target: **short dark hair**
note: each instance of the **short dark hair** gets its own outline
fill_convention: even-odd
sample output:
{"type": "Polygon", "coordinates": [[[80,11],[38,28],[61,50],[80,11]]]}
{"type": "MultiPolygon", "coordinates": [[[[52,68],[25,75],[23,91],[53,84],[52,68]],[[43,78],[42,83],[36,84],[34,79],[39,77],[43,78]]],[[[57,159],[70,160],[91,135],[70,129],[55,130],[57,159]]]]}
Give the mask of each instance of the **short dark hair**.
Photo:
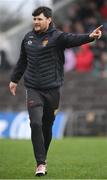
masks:
{"type": "Polygon", "coordinates": [[[40,6],[42,7],[39,7],[33,11],[32,16],[35,16],[33,17],[40,15],[42,12],[46,18],[47,16],[47,18],[52,17],[52,9],[48,8],[50,7],[40,6]]]}

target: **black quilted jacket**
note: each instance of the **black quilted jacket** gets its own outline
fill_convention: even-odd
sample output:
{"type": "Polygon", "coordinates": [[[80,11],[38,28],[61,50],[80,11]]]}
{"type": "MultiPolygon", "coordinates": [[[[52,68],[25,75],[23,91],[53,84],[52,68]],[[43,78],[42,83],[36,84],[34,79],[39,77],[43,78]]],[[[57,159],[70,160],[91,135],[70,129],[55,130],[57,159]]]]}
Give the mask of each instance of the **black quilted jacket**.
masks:
{"type": "Polygon", "coordinates": [[[63,84],[64,72],[63,66],[64,64],[64,52],[65,48],[69,48],[82,45],[83,44],[93,41],[93,39],[89,38],[89,34],[77,35],[70,33],[66,33],[59,31],[53,26],[51,25],[48,30],[44,33],[39,34],[37,33],[33,30],[25,35],[25,36],[22,42],[20,56],[15,68],[12,74],[11,79],[12,82],[18,83],[18,82],[24,73],[24,82],[25,86],[29,88],[41,89],[47,89],[59,87],[63,84]]]}

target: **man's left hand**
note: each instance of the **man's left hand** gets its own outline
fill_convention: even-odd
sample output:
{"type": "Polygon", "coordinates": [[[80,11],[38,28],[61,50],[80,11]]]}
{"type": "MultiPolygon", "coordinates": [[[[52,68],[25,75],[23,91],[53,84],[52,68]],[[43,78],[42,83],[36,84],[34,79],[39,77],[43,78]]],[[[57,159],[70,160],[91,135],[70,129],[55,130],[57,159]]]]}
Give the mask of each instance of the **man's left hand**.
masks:
{"type": "Polygon", "coordinates": [[[101,27],[102,29],[103,25],[102,25],[97,28],[91,33],[90,33],[89,37],[97,39],[100,39],[102,35],[101,27]]]}

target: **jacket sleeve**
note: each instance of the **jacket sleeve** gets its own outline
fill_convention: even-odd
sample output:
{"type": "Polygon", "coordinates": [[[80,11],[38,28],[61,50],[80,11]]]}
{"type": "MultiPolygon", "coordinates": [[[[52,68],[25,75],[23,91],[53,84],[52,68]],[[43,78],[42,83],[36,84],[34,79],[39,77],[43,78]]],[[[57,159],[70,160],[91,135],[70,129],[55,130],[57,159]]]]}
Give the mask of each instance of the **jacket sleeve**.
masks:
{"type": "Polygon", "coordinates": [[[11,76],[11,81],[17,83],[18,83],[18,82],[21,78],[24,73],[25,70],[27,65],[27,61],[25,49],[24,45],[24,41],[23,39],[21,46],[20,54],[19,59],[15,67],[11,76]]]}
{"type": "Polygon", "coordinates": [[[60,45],[60,47],[65,48],[63,49],[68,48],[84,45],[82,44],[84,44],[94,41],[94,38],[90,38],[89,35],[90,34],[79,34],[65,33],[63,32],[58,39],[58,45],[60,45]]]}

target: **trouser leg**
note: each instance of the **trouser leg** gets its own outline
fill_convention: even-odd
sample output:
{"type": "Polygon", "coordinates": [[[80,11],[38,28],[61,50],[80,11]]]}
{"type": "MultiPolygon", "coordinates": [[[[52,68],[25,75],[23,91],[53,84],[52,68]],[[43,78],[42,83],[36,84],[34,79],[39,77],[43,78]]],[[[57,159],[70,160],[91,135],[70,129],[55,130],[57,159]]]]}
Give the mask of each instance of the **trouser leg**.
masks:
{"type": "Polygon", "coordinates": [[[44,142],[46,157],[47,155],[48,150],[52,137],[52,126],[54,122],[55,118],[54,111],[58,108],[59,104],[59,101],[60,95],[58,87],[57,89],[52,89],[47,91],[44,95],[45,99],[45,103],[43,111],[43,116],[42,120],[43,126],[42,124],[44,138],[44,142]]]}
{"type": "Polygon", "coordinates": [[[28,109],[30,121],[31,131],[31,138],[33,146],[34,153],[37,164],[37,165],[41,164],[45,164],[46,155],[45,155],[44,138],[42,128],[42,124],[43,108],[43,103],[40,98],[39,96],[40,95],[36,93],[38,92],[33,92],[33,90],[31,91],[32,90],[28,91],[28,109]]]}
{"type": "Polygon", "coordinates": [[[46,157],[47,155],[48,149],[51,141],[52,139],[52,126],[55,118],[54,114],[54,110],[48,109],[45,108],[44,110],[44,114],[42,119],[43,121],[43,126],[42,124],[44,139],[45,153],[46,157]]]}
{"type": "Polygon", "coordinates": [[[42,125],[41,121],[42,117],[43,107],[36,107],[29,111],[31,122],[30,124],[31,128],[31,138],[33,146],[35,158],[37,162],[37,164],[44,164],[45,162],[46,157],[45,156],[44,138],[42,130],[42,125]]]}

